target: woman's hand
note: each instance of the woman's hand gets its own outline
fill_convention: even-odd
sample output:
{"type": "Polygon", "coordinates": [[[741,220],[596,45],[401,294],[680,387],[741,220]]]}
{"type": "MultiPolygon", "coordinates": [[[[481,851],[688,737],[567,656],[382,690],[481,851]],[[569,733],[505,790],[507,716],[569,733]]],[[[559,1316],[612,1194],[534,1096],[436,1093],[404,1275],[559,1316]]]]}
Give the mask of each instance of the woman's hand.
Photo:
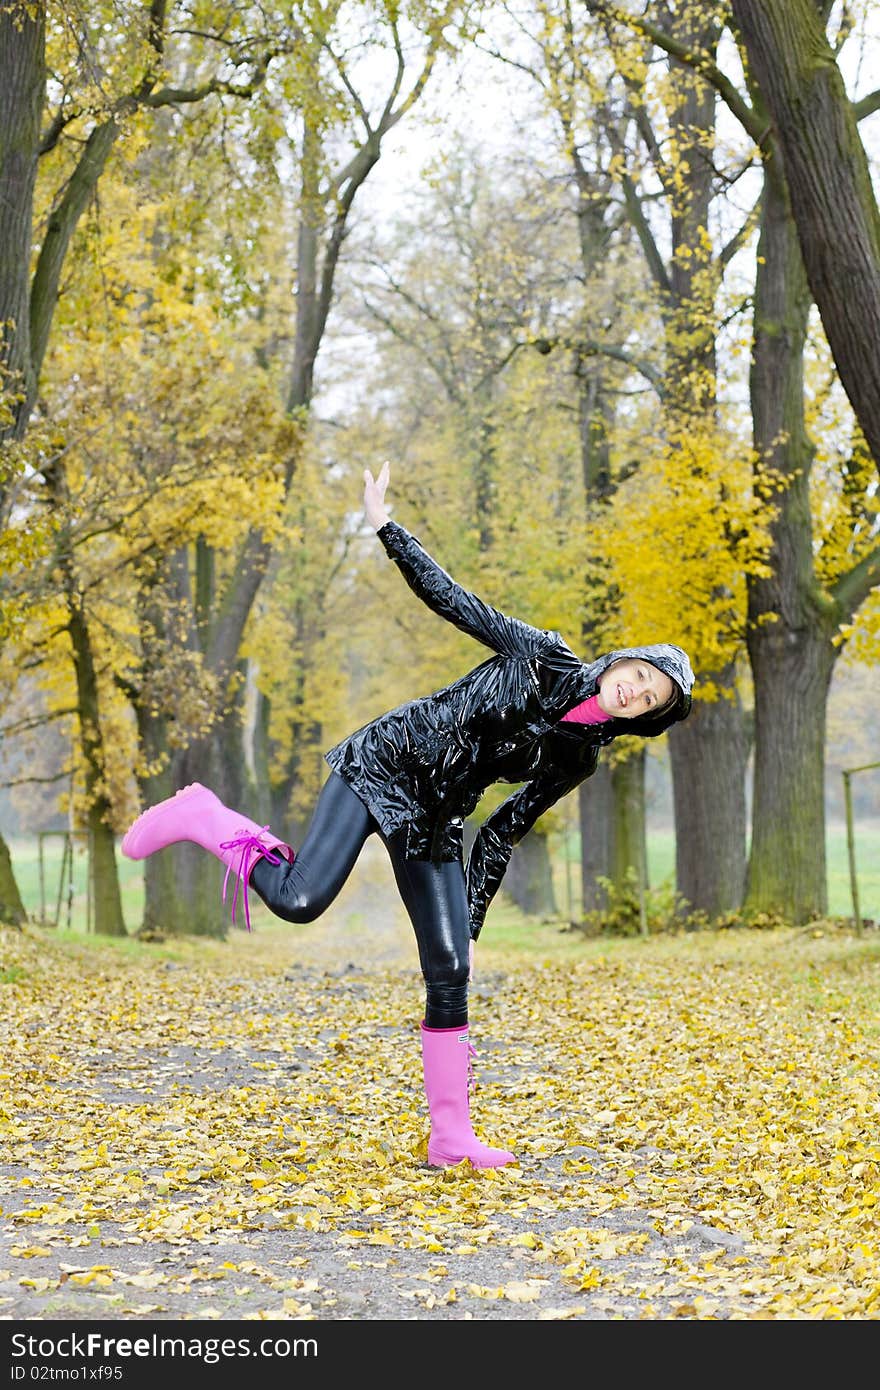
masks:
{"type": "Polygon", "coordinates": [[[388,484],[390,473],[390,463],[386,460],[382,466],[377,479],[373,478],[372,472],[368,469],[364,469],[364,505],[366,518],[368,522],[375,530],[379,530],[389,519],[384,502],[385,492],[388,484]]]}

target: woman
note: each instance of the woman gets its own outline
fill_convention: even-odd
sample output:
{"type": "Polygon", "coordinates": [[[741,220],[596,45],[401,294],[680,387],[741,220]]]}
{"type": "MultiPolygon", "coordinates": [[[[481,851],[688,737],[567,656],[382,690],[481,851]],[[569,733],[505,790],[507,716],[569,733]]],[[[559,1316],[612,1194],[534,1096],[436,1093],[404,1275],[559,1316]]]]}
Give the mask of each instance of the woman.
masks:
{"type": "Polygon", "coordinates": [[[622,733],[656,736],[689,713],[694,676],[686,653],[677,646],[664,644],[613,651],[588,664],[580,661],[557,632],[540,630],[496,610],[456,584],[406,529],[389,519],[384,500],[389,478],[387,462],[376,479],[365,470],[365,516],[414,593],[434,612],[491,649],[492,655],[476,668],[435,693],[411,701],[376,718],[325,753],[330,770],[302,845],[296,852],[265,828],[227,808],[211,791],[196,782],[143,813],[126,833],[121,850],[139,860],[173,843],[190,839],[216,856],[235,877],[234,907],[241,884],[248,923],[247,891],[250,885],[273,913],[290,922],[311,922],[327,908],[344,884],[368,836],[378,834],[387,848],[397,885],[416,934],[427,1002],[421,1028],[424,1082],[430,1118],[429,1164],[448,1167],[466,1159],[479,1168],[499,1167],[514,1160],[513,1153],[481,1144],[472,1130],[469,1111],[468,989],[475,942],[514,848],[542,814],[596,770],[600,748],[622,733]],[[501,781],[523,784],[483,822],[463,865],[463,823],[490,784],[501,781]]]}

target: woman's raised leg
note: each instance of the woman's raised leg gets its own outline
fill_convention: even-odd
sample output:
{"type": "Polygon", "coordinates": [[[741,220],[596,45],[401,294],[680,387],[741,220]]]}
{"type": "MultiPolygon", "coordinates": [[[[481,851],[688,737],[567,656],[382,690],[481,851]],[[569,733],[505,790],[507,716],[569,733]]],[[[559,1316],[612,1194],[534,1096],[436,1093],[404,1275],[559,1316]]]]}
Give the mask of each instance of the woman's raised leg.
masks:
{"type": "Polygon", "coordinates": [[[235,875],[232,908],[234,920],[239,888],[243,889],[246,923],[250,926],[247,891],[250,883],[271,911],[291,922],[313,921],[331,902],[347,878],[367,836],[378,828],[367,808],[334,772],[321,791],[302,849],[298,853],[264,827],[224,805],[213,791],[196,782],[140,814],[122,839],[122,853],[137,861],[182,840],[196,843],[218,858],[227,871],[223,887],[224,900],[230,875],[235,875]]]}
{"type": "Polygon", "coordinates": [[[331,773],[320,793],[302,845],[291,862],[272,863],[268,857],[261,858],[250,871],[250,884],[268,908],[276,915],[291,922],[306,923],[317,919],[335,898],[347,879],[368,836],[379,828],[367,807],[336,773],[331,773]]]}

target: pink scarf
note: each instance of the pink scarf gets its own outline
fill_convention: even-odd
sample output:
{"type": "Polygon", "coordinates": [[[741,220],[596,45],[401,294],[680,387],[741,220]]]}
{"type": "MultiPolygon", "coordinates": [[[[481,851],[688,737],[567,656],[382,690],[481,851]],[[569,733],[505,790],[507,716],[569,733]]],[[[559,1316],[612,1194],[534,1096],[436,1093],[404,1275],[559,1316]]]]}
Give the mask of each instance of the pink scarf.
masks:
{"type": "Polygon", "coordinates": [[[571,709],[563,716],[560,722],[575,722],[585,724],[595,724],[605,722],[614,717],[601,709],[598,703],[598,695],[594,695],[571,709]]]}

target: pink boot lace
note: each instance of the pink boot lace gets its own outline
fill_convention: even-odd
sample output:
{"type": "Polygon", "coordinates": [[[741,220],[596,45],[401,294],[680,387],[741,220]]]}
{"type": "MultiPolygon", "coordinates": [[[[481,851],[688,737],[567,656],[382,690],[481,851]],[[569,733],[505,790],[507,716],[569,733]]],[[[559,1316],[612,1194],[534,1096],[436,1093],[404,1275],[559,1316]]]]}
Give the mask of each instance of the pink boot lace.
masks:
{"type": "MultiPolygon", "coordinates": [[[[275,866],[283,861],[262,842],[261,836],[270,831],[267,824],[256,834],[244,828],[233,839],[220,843],[219,849],[229,851],[240,851],[238,863],[235,869],[235,884],[232,902],[231,916],[232,924],[235,925],[235,915],[240,884],[243,884],[243,895],[247,930],[252,931],[249,912],[248,881],[251,870],[260,857],[264,857],[275,866]]],[[[225,904],[229,876],[233,869],[233,859],[230,858],[223,884],[222,900],[225,904]]]]}

